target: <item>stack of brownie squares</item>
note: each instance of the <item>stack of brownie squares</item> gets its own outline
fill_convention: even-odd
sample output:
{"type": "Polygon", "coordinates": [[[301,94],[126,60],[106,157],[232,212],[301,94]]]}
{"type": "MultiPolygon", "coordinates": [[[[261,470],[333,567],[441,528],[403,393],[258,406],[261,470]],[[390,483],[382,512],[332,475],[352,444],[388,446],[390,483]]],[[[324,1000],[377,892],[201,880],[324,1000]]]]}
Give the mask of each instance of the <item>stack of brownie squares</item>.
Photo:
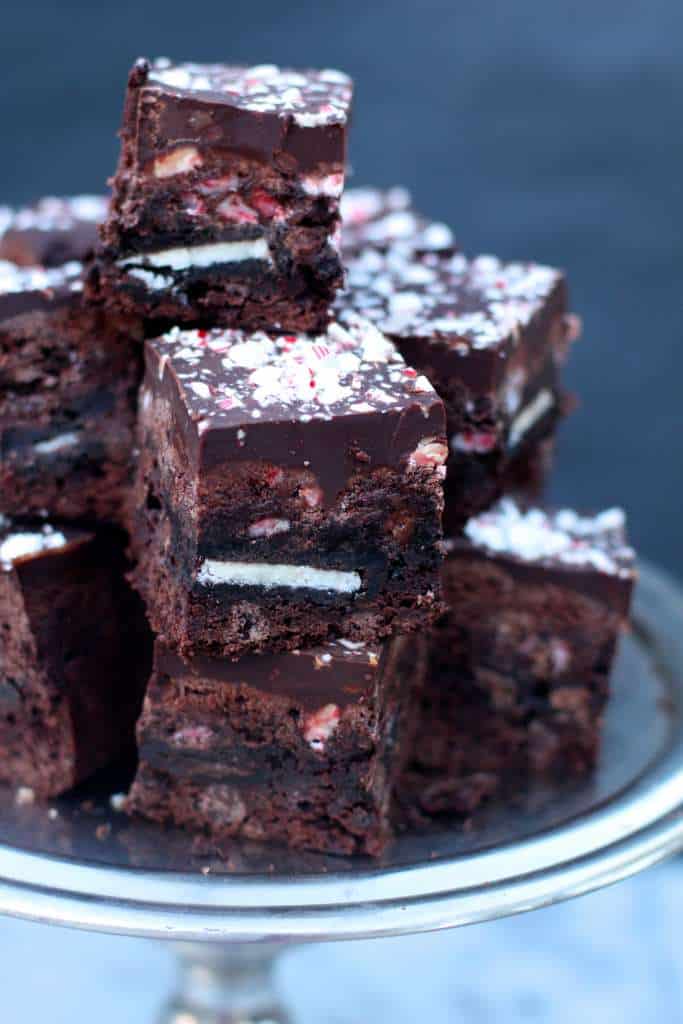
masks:
{"type": "MultiPolygon", "coordinates": [[[[129,812],[189,828],[220,852],[237,836],[331,853],[380,855],[401,822],[471,814],[481,802],[537,775],[584,773],[596,763],[611,661],[628,612],[635,567],[618,509],[591,517],[534,508],[553,456],[556,427],[571,405],[562,383],[562,367],[580,324],[569,312],[564,275],[545,266],[463,255],[450,228],[418,214],[406,189],[344,189],[352,82],[342,72],[137,61],[129,77],[112,197],[45,201],[26,211],[0,213],[0,301],[14,311],[1,341],[0,374],[10,382],[0,399],[2,512],[30,525],[0,542],[9,622],[18,602],[31,603],[30,571],[76,544],[91,544],[119,560],[107,577],[134,604],[121,578],[124,557],[105,530],[126,530],[131,580],[154,636],[153,665],[137,727],[138,768],[127,802],[129,812]]],[[[121,637],[132,695],[121,723],[111,717],[108,747],[126,748],[148,674],[144,630],[118,612],[100,645],[121,637]]],[[[36,622],[51,596],[46,590],[27,619],[27,637],[13,629],[1,683],[22,696],[42,668],[36,622]]],[[[34,745],[48,749],[59,729],[41,710],[34,745]]],[[[72,616],[82,634],[101,613],[86,597],[87,611],[72,616]]],[[[85,731],[91,708],[70,717],[72,733],[85,731]]],[[[69,784],[98,767],[86,752],[69,784]]],[[[70,658],[87,668],[75,638],[69,640],[70,658]]],[[[114,754],[93,730],[103,761],[114,754]]],[[[112,687],[94,671],[98,696],[112,687]]],[[[26,746],[16,747],[14,779],[26,746]]]]}
{"type": "Polygon", "coordinates": [[[126,583],[124,509],[132,478],[136,401],[142,370],[139,327],[133,322],[105,316],[84,301],[84,263],[96,241],[97,222],[105,215],[106,203],[90,196],[66,200],[45,200],[23,211],[0,210],[0,604],[0,780],[21,785],[22,798],[51,797],[69,789],[113,760],[134,760],[135,728],[149,671],[150,641],[141,602],[126,583]]]}

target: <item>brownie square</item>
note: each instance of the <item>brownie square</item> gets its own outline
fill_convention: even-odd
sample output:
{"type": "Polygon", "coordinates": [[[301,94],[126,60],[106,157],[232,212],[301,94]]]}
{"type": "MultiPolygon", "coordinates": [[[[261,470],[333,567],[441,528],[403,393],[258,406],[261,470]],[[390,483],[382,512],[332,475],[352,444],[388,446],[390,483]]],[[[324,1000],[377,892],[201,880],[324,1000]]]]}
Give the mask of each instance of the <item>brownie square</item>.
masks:
{"type": "Polygon", "coordinates": [[[578,320],[567,313],[567,290],[563,273],[548,267],[525,263],[504,263],[489,255],[470,260],[459,252],[447,259],[436,253],[421,255],[392,246],[385,252],[370,246],[349,258],[348,291],[340,301],[341,308],[349,305],[378,325],[396,344],[408,364],[427,376],[445,403],[449,438],[445,522],[447,533],[458,533],[467,519],[491,505],[520,476],[541,465],[540,446],[553,439],[556,424],[567,405],[558,374],[570,341],[578,335],[578,320]]]}
{"type": "Polygon", "coordinates": [[[159,821],[170,821],[204,834],[217,850],[232,837],[285,842],[291,846],[337,854],[380,854],[390,836],[389,815],[394,782],[404,760],[405,740],[411,729],[410,697],[415,679],[424,672],[424,641],[401,637],[376,647],[340,640],[312,650],[248,656],[237,662],[201,657],[186,661],[157,643],[155,668],[138,727],[140,762],[128,803],[129,810],[159,821]]]}
{"type": "Polygon", "coordinates": [[[70,261],[84,261],[92,255],[98,242],[98,227],[104,220],[107,212],[108,200],[106,196],[81,195],[70,197],[44,197],[28,207],[12,210],[6,207],[0,208],[0,259],[22,266],[58,267],[70,261]]]}
{"type": "Polygon", "coordinates": [[[602,716],[609,691],[609,676],[619,634],[626,624],[635,576],[634,553],[626,543],[623,512],[615,508],[589,518],[568,510],[553,512],[522,508],[506,498],[494,508],[469,522],[461,539],[447,543],[450,549],[443,571],[444,594],[448,609],[432,632],[427,681],[423,691],[417,739],[405,785],[423,813],[470,813],[484,798],[513,792],[529,778],[577,777],[594,767],[599,752],[602,716]]]}
{"type": "Polygon", "coordinates": [[[345,326],[333,323],[322,336],[248,334],[226,330],[172,331],[146,345],[146,373],[140,403],[139,461],[131,526],[137,565],[133,580],[146,602],[153,629],[183,651],[235,657],[264,649],[301,648],[340,636],[371,643],[395,630],[421,629],[438,608],[443,469],[446,453],[443,405],[427,381],[406,366],[390,342],[368,322],[351,316],[345,326]]]}
{"type": "Polygon", "coordinates": [[[134,753],[134,728],[151,665],[151,644],[141,603],[125,582],[123,550],[115,537],[62,527],[21,525],[0,517],[0,778],[3,782],[30,787],[38,796],[53,796],[65,791],[111,761],[134,753]]]}
{"type": "Polygon", "coordinates": [[[91,282],[92,294],[112,306],[164,325],[219,325],[252,329],[322,330],[329,319],[329,305],[344,276],[338,248],[339,198],[343,190],[352,84],[339,70],[297,71],[270,65],[247,67],[139,61],[130,74],[121,133],[122,145],[110,212],[102,233],[103,253],[91,282]]]}
{"type": "Polygon", "coordinates": [[[82,266],[74,261],[56,269],[24,268],[0,261],[0,514],[27,516],[45,515],[70,520],[120,522],[125,492],[130,485],[137,391],[142,372],[142,349],[138,326],[87,308],[82,299],[82,266]]]}

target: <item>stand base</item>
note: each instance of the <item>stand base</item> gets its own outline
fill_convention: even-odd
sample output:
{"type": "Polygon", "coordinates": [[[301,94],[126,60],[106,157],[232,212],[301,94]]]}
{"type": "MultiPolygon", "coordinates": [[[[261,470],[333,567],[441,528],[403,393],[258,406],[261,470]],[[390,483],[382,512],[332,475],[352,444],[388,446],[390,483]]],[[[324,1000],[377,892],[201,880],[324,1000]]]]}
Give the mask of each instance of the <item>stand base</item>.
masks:
{"type": "Polygon", "coordinates": [[[289,1024],[290,1018],[280,1005],[273,988],[273,976],[276,959],[286,946],[281,943],[260,943],[227,945],[218,947],[208,944],[172,943],[171,947],[179,960],[179,979],[176,993],[160,1018],[160,1024],[289,1024]]]}

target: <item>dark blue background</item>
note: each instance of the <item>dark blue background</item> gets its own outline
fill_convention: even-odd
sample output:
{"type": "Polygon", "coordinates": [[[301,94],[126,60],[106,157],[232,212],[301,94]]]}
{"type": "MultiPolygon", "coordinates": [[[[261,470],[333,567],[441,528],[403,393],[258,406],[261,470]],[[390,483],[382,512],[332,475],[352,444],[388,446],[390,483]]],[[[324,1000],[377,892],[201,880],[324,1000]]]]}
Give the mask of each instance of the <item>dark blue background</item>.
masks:
{"type": "Polygon", "coordinates": [[[407,0],[378,4],[257,0],[251,3],[181,2],[27,3],[3,10],[0,41],[2,152],[0,163],[0,201],[20,202],[45,193],[99,189],[115,164],[118,123],[127,68],[136,55],[343,67],[358,80],[352,151],[356,183],[408,184],[421,208],[452,223],[465,249],[557,263],[568,269],[574,306],[585,318],[585,335],[575,351],[568,376],[584,404],[564,428],[552,497],[582,506],[622,502],[631,512],[633,538],[645,554],[683,575],[683,545],[679,542],[683,485],[680,400],[683,370],[683,5],[679,0],[642,2],[533,0],[507,2],[407,0]]]}

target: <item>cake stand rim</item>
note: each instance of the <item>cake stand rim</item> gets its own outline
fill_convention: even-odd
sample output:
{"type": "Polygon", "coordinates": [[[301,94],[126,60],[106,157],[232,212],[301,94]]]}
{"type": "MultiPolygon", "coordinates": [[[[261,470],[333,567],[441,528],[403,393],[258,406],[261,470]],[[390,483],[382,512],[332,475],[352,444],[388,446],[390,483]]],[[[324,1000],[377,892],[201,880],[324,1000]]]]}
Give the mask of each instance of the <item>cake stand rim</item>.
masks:
{"type": "Polygon", "coordinates": [[[247,942],[268,940],[295,942],[371,937],[441,929],[500,917],[547,905],[617,882],[675,852],[683,846],[683,634],[683,629],[667,630],[657,619],[665,605],[668,624],[683,623],[683,591],[666,572],[642,563],[635,619],[647,632],[663,672],[673,673],[672,739],[666,752],[625,792],[573,820],[523,840],[466,855],[402,867],[368,868],[326,875],[303,875],[294,879],[189,874],[80,862],[0,844],[0,913],[60,925],[114,933],[188,941],[247,942]]]}

